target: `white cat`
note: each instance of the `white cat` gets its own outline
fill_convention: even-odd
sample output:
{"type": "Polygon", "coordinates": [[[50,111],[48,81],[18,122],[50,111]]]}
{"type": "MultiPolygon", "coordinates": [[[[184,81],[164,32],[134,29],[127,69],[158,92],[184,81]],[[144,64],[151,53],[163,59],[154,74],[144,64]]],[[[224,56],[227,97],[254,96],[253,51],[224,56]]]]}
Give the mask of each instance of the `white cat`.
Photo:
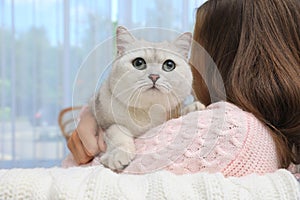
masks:
{"type": "Polygon", "coordinates": [[[106,131],[104,138],[108,148],[101,158],[102,164],[114,170],[120,170],[128,165],[135,155],[135,151],[134,138],[139,137],[149,129],[163,123],[169,119],[194,110],[204,109],[202,103],[196,102],[181,110],[182,102],[191,94],[192,84],[192,74],[187,61],[192,38],[191,33],[185,33],[179,36],[175,41],[171,42],[153,43],[141,40],[137,40],[134,36],[130,34],[126,28],[119,26],[117,30],[116,40],[118,55],[112,65],[112,69],[108,78],[102,85],[94,98],[90,101],[89,106],[93,112],[99,126],[106,131]]]}

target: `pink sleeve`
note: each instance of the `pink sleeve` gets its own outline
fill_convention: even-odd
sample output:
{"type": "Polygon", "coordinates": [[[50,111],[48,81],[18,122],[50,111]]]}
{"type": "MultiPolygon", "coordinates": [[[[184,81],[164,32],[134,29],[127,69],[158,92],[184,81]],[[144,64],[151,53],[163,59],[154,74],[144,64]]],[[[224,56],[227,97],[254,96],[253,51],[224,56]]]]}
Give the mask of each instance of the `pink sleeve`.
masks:
{"type": "Polygon", "coordinates": [[[215,172],[219,171],[235,157],[235,153],[240,149],[245,139],[246,134],[241,133],[240,127],[230,127],[236,131],[236,134],[229,134],[230,130],[224,130],[225,121],[227,111],[225,109],[211,109],[209,108],[205,110],[191,113],[180,118],[171,120],[160,126],[147,132],[143,137],[136,140],[137,155],[133,162],[126,168],[126,172],[135,173],[142,173],[155,171],[161,169],[165,169],[173,172],[177,174],[192,173],[203,171],[215,172]]]}
{"type": "Polygon", "coordinates": [[[194,112],[179,118],[171,120],[158,127],[152,129],[140,138],[136,139],[137,156],[135,158],[125,170],[126,173],[133,173],[135,174],[151,172],[163,169],[179,174],[202,172],[222,172],[226,176],[241,176],[253,172],[262,173],[275,171],[277,168],[277,159],[275,149],[272,138],[265,127],[256,129],[248,128],[256,125],[248,124],[255,119],[252,115],[245,112],[230,104],[223,102],[207,108],[206,110],[194,112]],[[253,143],[255,134],[259,136],[258,140],[266,138],[263,145],[271,150],[260,149],[253,143]],[[259,157],[260,151],[270,151],[270,155],[267,153],[267,159],[259,157]],[[258,156],[253,154],[257,150],[258,156]],[[255,165],[262,165],[257,168],[255,165]]]}

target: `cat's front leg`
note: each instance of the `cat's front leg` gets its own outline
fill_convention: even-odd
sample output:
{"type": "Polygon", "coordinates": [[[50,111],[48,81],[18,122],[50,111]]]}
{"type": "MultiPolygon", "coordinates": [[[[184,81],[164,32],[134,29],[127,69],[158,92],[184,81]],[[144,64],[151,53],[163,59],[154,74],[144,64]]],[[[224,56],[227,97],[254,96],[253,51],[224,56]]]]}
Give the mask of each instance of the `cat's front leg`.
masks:
{"type": "Polygon", "coordinates": [[[183,115],[187,114],[191,112],[205,109],[205,105],[201,103],[198,101],[194,101],[194,102],[184,107],[181,113],[183,115]]]}
{"type": "Polygon", "coordinates": [[[106,151],[102,156],[100,159],[102,164],[107,167],[113,170],[119,171],[123,169],[131,162],[135,155],[135,149],[134,140],[132,135],[128,129],[123,126],[115,124],[111,126],[105,131],[105,141],[107,145],[107,147],[106,151]]]}

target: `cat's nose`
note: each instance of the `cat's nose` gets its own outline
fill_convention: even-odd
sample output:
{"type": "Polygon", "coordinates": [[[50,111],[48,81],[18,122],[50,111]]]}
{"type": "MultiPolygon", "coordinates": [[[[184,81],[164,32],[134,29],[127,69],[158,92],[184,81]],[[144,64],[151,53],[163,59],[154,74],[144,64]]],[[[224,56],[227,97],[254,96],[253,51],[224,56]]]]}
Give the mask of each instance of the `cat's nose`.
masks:
{"type": "Polygon", "coordinates": [[[161,77],[157,74],[151,74],[147,77],[152,80],[153,84],[157,83],[155,82],[161,77]]]}

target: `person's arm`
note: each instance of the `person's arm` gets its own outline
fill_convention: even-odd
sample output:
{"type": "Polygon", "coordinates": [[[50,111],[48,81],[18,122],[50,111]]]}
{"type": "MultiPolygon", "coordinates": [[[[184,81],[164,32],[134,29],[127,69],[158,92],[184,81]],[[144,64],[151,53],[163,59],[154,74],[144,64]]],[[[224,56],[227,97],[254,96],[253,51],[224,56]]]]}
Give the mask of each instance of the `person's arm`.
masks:
{"type": "Polygon", "coordinates": [[[72,134],[68,142],[68,147],[73,155],[75,160],[78,164],[85,164],[91,161],[94,157],[96,155],[106,150],[106,146],[104,141],[103,138],[103,133],[102,129],[98,128],[97,125],[96,119],[87,106],[82,109],[80,116],[80,120],[78,125],[76,129],[72,134]]]}
{"type": "Polygon", "coordinates": [[[202,172],[211,172],[209,173],[221,172],[226,176],[242,176],[253,173],[262,174],[273,172],[278,169],[278,159],[275,144],[268,128],[251,114],[242,110],[238,107],[232,104],[224,102],[218,102],[208,106],[205,110],[190,113],[179,118],[170,120],[163,124],[146,132],[141,138],[136,139],[135,143],[136,147],[136,156],[132,162],[124,169],[126,173],[140,174],[152,172],[163,169],[179,174],[202,172]]]}

